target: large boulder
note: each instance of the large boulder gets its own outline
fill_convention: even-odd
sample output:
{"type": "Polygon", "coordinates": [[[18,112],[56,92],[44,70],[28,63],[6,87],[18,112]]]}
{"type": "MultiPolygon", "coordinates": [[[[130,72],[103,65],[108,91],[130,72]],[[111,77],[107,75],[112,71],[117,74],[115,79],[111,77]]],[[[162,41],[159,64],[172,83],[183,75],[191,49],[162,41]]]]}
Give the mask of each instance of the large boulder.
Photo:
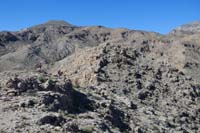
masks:
{"type": "Polygon", "coordinates": [[[60,126],[64,124],[65,120],[64,118],[60,116],[51,115],[47,115],[43,117],[38,120],[37,123],[38,125],[42,125],[49,124],[55,126],[60,126]]]}

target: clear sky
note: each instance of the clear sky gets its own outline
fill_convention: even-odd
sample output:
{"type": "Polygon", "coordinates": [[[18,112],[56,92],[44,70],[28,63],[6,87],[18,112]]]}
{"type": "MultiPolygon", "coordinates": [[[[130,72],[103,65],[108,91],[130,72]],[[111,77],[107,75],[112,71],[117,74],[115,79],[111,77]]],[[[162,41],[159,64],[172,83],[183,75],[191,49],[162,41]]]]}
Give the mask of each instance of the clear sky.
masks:
{"type": "Polygon", "coordinates": [[[136,29],[159,32],[164,34],[169,32],[172,29],[182,24],[194,21],[200,20],[200,0],[1,0],[0,7],[0,30],[17,30],[38,24],[43,23],[49,20],[64,20],[75,25],[83,26],[88,25],[103,25],[103,26],[116,28],[117,27],[123,27],[131,29],[136,29]]]}

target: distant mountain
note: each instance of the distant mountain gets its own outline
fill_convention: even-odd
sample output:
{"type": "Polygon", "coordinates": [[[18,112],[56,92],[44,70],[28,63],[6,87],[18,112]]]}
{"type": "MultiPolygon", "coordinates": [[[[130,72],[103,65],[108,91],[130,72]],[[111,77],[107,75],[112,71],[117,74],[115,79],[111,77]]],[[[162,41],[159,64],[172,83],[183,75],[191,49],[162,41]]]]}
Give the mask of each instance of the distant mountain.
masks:
{"type": "Polygon", "coordinates": [[[111,41],[132,41],[133,38],[140,39],[143,37],[147,38],[151,38],[151,36],[156,36],[158,33],[149,33],[141,31],[132,31],[125,29],[114,29],[106,28],[101,26],[85,27],[81,27],[75,26],[63,21],[49,21],[49,22],[29,28],[24,29],[20,31],[14,32],[0,32],[0,49],[1,61],[6,63],[0,64],[0,71],[6,69],[13,68],[22,69],[34,66],[37,62],[41,61],[47,64],[51,64],[62,59],[66,57],[75,51],[75,49],[87,47],[96,46],[102,43],[111,41]],[[15,60],[14,62],[7,60],[15,60]]]}
{"type": "Polygon", "coordinates": [[[175,34],[181,34],[179,35],[184,34],[192,34],[199,33],[200,31],[200,21],[195,21],[197,22],[194,22],[180,26],[175,29],[170,33],[175,34]]]}

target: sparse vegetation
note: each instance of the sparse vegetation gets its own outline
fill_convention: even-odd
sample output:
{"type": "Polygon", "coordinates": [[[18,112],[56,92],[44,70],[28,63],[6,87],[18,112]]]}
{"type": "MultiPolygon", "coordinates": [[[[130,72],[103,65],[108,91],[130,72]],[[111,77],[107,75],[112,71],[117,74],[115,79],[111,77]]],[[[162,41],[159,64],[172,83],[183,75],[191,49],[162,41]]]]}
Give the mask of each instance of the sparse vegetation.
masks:
{"type": "Polygon", "coordinates": [[[92,133],[94,129],[94,126],[92,125],[90,126],[86,126],[81,129],[82,132],[85,133],[92,133]]]}
{"type": "Polygon", "coordinates": [[[40,75],[38,79],[39,79],[39,81],[43,83],[47,81],[48,80],[45,76],[41,75],[40,75]]]}
{"type": "Polygon", "coordinates": [[[0,121],[0,132],[35,132],[81,132],[85,133],[100,132],[134,132],[138,133],[153,132],[200,132],[199,102],[200,74],[200,44],[198,24],[190,24],[174,30],[167,35],[163,35],[153,32],[149,32],[124,29],[113,29],[99,26],[87,27],[78,27],[64,22],[56,21],[14,32],[0,32],[0,121]],[[188,30],[193,32],[185,32],[188,30]]]}

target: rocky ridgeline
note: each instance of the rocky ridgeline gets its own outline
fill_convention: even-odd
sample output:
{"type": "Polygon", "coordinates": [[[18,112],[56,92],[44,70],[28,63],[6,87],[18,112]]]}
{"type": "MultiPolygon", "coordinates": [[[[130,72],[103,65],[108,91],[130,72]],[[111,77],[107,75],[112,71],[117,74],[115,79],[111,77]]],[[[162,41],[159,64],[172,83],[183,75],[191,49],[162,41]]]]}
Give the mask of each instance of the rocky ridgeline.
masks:
{"type": "Polygon", "coordinates": [[[158,33],[123,29],[112,29],[101,26],[83,27],[78,27],[62,21],[50,21],[50,22],[15,32],[0,32],[0,122],[0,132],[6,132],[10,133],[17,132],[81,132],[86,133],[95,132],[99,133],[104,132],[116,133],[120,132],[149,133],[153,132],[163,133],[165,132],[196,133],[200,132],[200,108],[199,104],[200,100],[200,49],[199,22],[197,22],[181,26],[167,35],[162,35],[158,33]]]}

